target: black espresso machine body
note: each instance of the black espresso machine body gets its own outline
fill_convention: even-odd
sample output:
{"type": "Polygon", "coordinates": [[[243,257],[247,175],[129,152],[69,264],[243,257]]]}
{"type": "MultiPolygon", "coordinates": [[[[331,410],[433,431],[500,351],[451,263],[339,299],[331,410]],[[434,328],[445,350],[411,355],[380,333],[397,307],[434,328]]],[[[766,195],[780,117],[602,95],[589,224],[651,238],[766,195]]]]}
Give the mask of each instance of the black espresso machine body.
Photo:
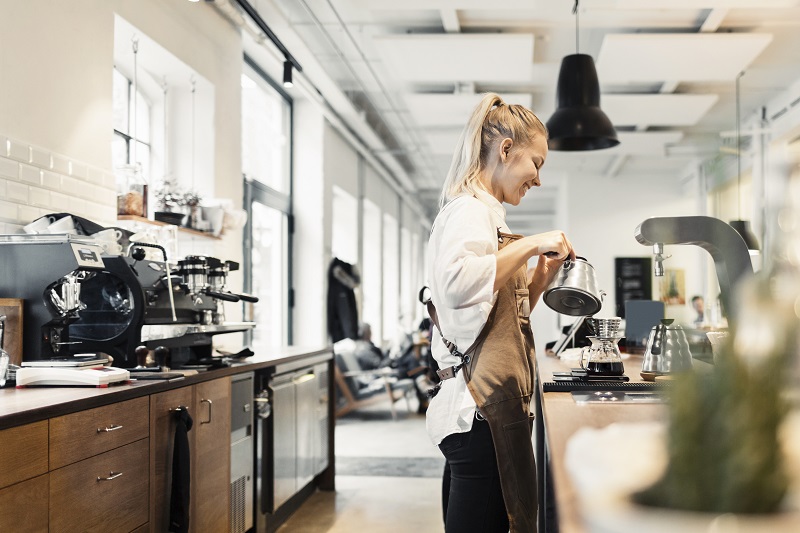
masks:
{"type": "Polygon", "coordinates": [[[130,258],[145,295],[144,325],[141,334],[142,345],[153,351],[158,364],[175,368],[198,365],[222,365],[222,358],[212,356],[213,336],[226,333],[247,331],[256,325],[251,322],[226,323],[223,302],[235,303],[240,301],[257,302],[258,298],[251,295],[231,292],[225,288],[225,279],[228,272],[238,268],[238,263],[205,256],[187,256],[177,261],[177,268],[173,266],[168,271],[166,263],[149,260],[136,261],[130,258]]]}
{"type": "Polygon", "coordinates": [[[124,257],[116,256],[102,256],[102,248],[90,239],[67,235],[2,235],[0,239],[0,297],[23,298],[23,361],[30,361],[71,358],[76,354],[103,353],[113,356],[115,367],[135,367],[134,349],[140,342],[140,335],[144,317],[144,293],[134,273],[124,257]]]}

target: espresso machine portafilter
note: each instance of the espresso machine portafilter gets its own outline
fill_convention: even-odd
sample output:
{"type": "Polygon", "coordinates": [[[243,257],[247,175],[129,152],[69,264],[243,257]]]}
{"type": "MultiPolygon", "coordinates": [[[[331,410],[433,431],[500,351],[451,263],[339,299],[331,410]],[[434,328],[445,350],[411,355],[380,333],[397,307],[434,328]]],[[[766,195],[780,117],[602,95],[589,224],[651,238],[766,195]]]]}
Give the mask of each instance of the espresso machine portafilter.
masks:
{"type": "Polygon", "coordinates": [[[39,234],[35,235],[0,235],[0,297],[23,298],[23,360],[28,361],[70,358],[76,354],[103,352],[114,357],[116,366],[125,366],[125,362],[139,341],[143,312],[143,294],[137,279],[122,257],[102,256],[102,248],[94,241],[72,235],[39,234]]]}

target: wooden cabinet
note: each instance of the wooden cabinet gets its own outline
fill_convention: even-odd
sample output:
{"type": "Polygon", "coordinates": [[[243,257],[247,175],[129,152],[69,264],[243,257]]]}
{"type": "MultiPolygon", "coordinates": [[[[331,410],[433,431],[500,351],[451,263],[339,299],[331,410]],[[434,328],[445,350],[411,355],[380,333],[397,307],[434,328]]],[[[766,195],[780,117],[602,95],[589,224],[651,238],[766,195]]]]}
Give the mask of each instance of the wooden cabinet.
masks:
{"type": "Polygon", "coordinates": [[[148,401],[147,397],[143,397],[50,419],[50,470],[55,469],[132,442],[149,435],[148,401]]]}
{"type": "MultiPolygon", "coordinates": [[[[211,379],[211,374],[200,375],[190,381],[150,388],[141,383],[114,391],[103,391],[94,399],[82,391],[66,391],[48,405],[49,411],[40,411],[41,391],[8,391],[0,391],[3,398],[29,398],[31,416],[52,418],[0,430],[0,531],[31,532],[65,531],[168,532],[177,406],[187,406],[194,422],[188,434],[191,460],[190,529],[193,533],[224,532],[231,530],[231,375],[227,376],[211,379]],[[99,406],[75,411],[79,404],[99,406]]],[[[305,359],[290,362],[285,396],[275,397],[273,418],[260,420],[258,437],[267,474],[259,470],[257,481],[252,479],[253,464],[244,465],[241,478],[262,490],[273,491],[273,466],[286,468],[287,495],[293,505],[285,506],[273,525],[285,520],[301,501],[290,496],[324,469],[331,479],[311,482],[332,491],[333,472],[326,461],[333,457],[328,398],[329,386],[328,363],[312,366],[327,355],[319,354],[307,365],[305,359]],[[284,436],[290,440],[284,454],[279,448],[284,436]],[[278,423],[279,419],[290,425],[289,432],[278,423]]],[[[251,404],[252,384],[245,387],[245,405],[251,404]]],[[[241,453],[252,461],[253,449],[241,453]]],[[[10,425],[6,412],[0,418],[10,425]]],[[[264,379],[268,380],[272,374],[264,371],[264,379]]],[[[27,410],[16,409],[17,417],[27,410]]]]}
{"type": "MultiPolygon", "coordinates": [[[[181,406],[189,407],[191,415],[193,400],[194,387],[183,387],[150,396],[150,516],[151,532],[167,532],[169,525],[169,508],[172,480],[173,447],[176,423],[175,409],[181,406]]],[[[194,437],[194,431],[189,431],[190,448],[194,437]]]]}
{"type": "Polygon", "coordinates": [[[173,410],[180,406],[187,406],[194,425],[188,433],[192,466],[191,479],[192,492],[190,499],[190,530],[196,532],[215,531],[227,531],[230,525],[229,514],[230,454],[230,378],[222,378],[150,396],[151,441],[150,512],[151,532],[166,532],[169,524],[169,513],[175,428],[175,415],[173,410]]]}
{"type": "Polygon", "coordinates": [[[126,445],[50,472],[50,502],[49,519],[51,532],[88,532],[131,531],[148,522],[149,439],[145,438],[126,445]]]}
{"type": "Polygon", "coordinates": [[[28,480],[0,489],[0,522],[5,530],[13,531],[17,533],[39,533],[48,531],[48,500],[46,496],[49,491],[48,486],[49,476],[45,474],[28,480]]]}
{"type": "Polygon", "coordinates": [[[144,397],[53,418],[49,420],[49,449],[50,463],[49,486],[49,528],[50,532],[93,531],[131,531],[148,522],[149,488],[149,401],[144,397]]]}
{"type": "Polygon", "coordinates": [[[198,532],[210,531],[220,532],[227,531],[230,526],[230,442],[231,438],[230,421],[231,404],[230,399],[230,378],[224,378],[197,384],[195,388],[194,416],[195,446],[193,457],[194,470],[193,475],[193,498],[192,529],[198,532]]]}
{"type": "Polygon", "coordinates": [[[39,422],[0,431],[0,441],[2,448],[0,455],[0,489],[48,472],[48,421],[39,422]]]}

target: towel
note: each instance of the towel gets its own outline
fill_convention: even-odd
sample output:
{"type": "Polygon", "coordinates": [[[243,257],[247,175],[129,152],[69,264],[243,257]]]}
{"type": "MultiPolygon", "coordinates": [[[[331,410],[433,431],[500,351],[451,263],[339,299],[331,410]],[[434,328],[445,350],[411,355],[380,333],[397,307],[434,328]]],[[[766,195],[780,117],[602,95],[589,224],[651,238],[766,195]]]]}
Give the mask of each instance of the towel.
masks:
{"type": "Polygon", "coordinates": [[[188,434],[192,427],[193,421],[186,407],[181,405],[176,412],[177,420],[174,441],[172,467],[172,482],[170,504],[170,520],[169,531],[176,533],[187,533],[189,529],[190,505],[190,452],[188,434]]]}

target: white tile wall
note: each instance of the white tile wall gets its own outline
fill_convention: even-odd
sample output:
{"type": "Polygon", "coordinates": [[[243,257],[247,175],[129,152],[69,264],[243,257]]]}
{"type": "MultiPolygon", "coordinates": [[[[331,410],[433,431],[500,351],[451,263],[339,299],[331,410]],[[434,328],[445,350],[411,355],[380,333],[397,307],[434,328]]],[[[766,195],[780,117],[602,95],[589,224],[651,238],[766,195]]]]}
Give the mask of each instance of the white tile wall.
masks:
{"type": "Polygon", "coordinates": [[[113,173],[38,147],[0,135],[0,233],[14,233],[22,231],[22,226],[50,212],[68,212],[88,219],[103,225],[116,225],[116,182],[113,173]]]}

